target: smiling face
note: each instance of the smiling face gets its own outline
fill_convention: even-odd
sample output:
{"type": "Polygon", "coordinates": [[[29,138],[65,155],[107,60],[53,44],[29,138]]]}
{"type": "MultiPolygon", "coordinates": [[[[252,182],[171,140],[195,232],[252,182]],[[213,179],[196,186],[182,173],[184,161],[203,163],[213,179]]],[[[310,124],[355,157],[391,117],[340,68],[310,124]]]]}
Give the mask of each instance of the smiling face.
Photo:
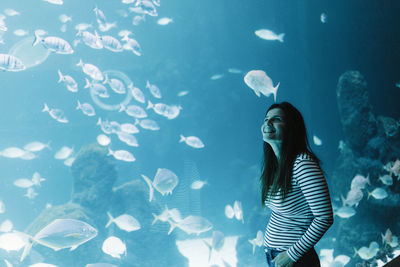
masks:
{"type": "Polygon", "coordinates": [[[283,139],[285,127],[284,117],[284,113],[282,109],[278,108],[274,108],[270,110],[269,110],[264,120],[264,122],[261,128],[263,139],[266,142],[272,145],[272,143],[281,143],[283,139]]]}

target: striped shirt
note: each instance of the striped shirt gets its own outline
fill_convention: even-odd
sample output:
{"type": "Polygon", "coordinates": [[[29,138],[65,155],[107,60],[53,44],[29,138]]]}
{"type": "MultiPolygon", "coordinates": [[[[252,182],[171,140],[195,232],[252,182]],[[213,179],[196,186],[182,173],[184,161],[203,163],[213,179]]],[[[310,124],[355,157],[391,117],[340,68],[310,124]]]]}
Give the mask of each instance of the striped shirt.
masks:
{"type": "Polygon", "coordinates": [[[292,179],[291,183],[292,187],[284,200],[278,195],[266,200],[265,204],[273,211],[267,226],[264,238],[264,246],[282,251],[287,251],[290,258],[294,261],[296,261],[317,243],[333,222],[333,215],[329,193],[326,181],[322,172],[318,164],[308,155],[304,153],[297,156],[294,162],[292,179]]]}

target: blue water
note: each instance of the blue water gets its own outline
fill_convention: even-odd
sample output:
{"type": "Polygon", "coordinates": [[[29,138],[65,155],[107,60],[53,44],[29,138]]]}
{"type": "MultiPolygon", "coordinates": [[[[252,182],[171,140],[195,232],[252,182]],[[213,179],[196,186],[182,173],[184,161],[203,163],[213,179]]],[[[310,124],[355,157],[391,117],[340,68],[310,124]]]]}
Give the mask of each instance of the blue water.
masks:
{"type": "MultiPolygon", "coordinates": [[[[11,220],[18,231],[24,231],[49,203],[53,206],[61,205],[71,200],[72,178],[69,168],[53,157],[55,152],[63,146],[73,147],[76,154],[82,146],[94,143],[101,130],[96,124],[98,118],[134,123],[133,119],[125,114],[101,109],[92,101],[88,89],[84,89],[86,75],[76,65],[80,59],[104,70],[117,70],[127,75],[149,100],[183,107],[177,119],[169,120],[147,109],[149,117],[157,121],[162,129],[154,132],[143,130],[136,135],[140,147],[130,147],[119,141],[116,135],[110,135],[112,149],[126,149],[136,157],[136,162],[113,161],[119,174],[116,186],[135,179],[142,181],[141,173],[153,178],[158,168],[167,168],[175,172],[179,178],[184,176],[185,162],[195,163],[199,177],[210,183],[193,196],[185,192],[188,188],[176,187],[181,193],[177,200],[174,193],[165,197],[155,192],[161,206],[167,203],[190,214],[201,215],[213,223],[213,230],[221,231],[227,236],[240,236],[245,240],[254,238],[258,230],[264,231],[268,214],[259,204],[258,186],[262,147],[260,128],[266,110],[274,101],[272,96],[258,98],[242,79],[249,70],[263,69],[275,83],[280,82],[276,101],[289,101],[301,111],[304,116],[310,140],[316,134],[323,142],[322,146],[311,145],[314,151],[322,161],[328,184],[336,183],[329,178],[338,154],[338,142],[343,138],[336,100],[336,86],[338,78],[346,70],[358,69],[367,79],[372,109],[376,114],[399,118],[398,102],[400,91],[395,85],[400,79],[397,66],[400,56],[397,10],[399,4],[394,1],[315,1],[305,2],[252,0],[176,1],[161,0],[161,6],[157,7],[158,17],[147,17],[138,27],[131,24],[134,13],[129,13],[127,5],[117,1],[66,1],[62,6],[42,1],[21,1],[1,0],[0,12],[6,8],[16,9],[21,15],[4,18],[9,30],[0,33],[4,41],[0,46],[0,53],[7,54],[14,45],[24,38],[13,34],[15,29],[25,29],[31,37],[36,29],[43,29],[51,36],[60,37],[72,44],[77,32],[73,27],[79,23],[90,23],[94,26],[87,31],[120,38],[118,32],[124,29],[132,31],[131,37],[138,41],[143,51],[140,58],[129,51],[115,53],[105,49],[95,50],[82,43],[78,44],[71,55],[50,54],[43,63],[19,72],[1,72],[0,123],[1,150],[10,147],[21,147],[32,141],[50,142],[52,150],[42,150],[33,161],[0,157],[0,199],[5,203],[6,211],[0,215],[0,223],[6,219],[11,220]],[[25,190],[12,185],[17,178],[30,178],[36,170],[46,179],[37,190],[38,196],[33,199],[24,198],[25,190]],[[224,208],[236,200],[243,202],[244,223],[225,217],[224,208]],[[102,10],[109,22],[117,21],[117,27],[105,32],[99,31],[93,9],[96,5],[102,10]],[[285,35],[284,43],[259,39],[253,32],[263,27],[285,35]],[[64,111],[69,120],[66,124],[60,123],[41,111],[44,103],[64,111]],[[58,69],[78,81],[79,93],[69,92],[62,83],[58,83],[58,69]],[[206,146],[201,149],[196,149],[179,142],[179,134],[199,137],[206,146]],[[88,117],[75,107],[78,101],[92,103],[96,111],[96,117],[88,117]],[[145,86],[147,80],[160,87],[162,99],[155,99],[145,86]],[[58,18],[61,13],[72,17],[65,32],[60,31],[61,23],[58,18]],[[156,23],[159,17],[172,17],[173,22],[162,27],[156,23]],[[320,23],[321,12],[327,13],[327,23],[320,23]],[[228,73],[227,68],[241,69],[241,74],[228,73]],[[176,95],[185,89],[190,92],[182,98],[176,95]],[[209,79],[216,74],[224,74],[220,80],[209,79]],[[120,16],[121,10],[127,12],[127,18],[120,16]]],[[[251,244],[245,243],[236,249],[240,255],[237,266],[252,266],[265,260],[262,248],[257,247],[255,255],[251,255],[251,244]]],[[[99,262],[109,262],[122,266],[139,266],[141,255],[137,255],[137,262],[131,263],[123,257],[119,262],[99,250],[99,262]]],[[[211,238],[212,231],[199,235],[188,235],[177,229],[178,234],[173,237],[165,234],[165,239],[211,238]]],[[[328,231],[317,248],[326,248],[336,233],[328,231]]],[[[124,98],[115,94],[104,102],[117,105],[124,98]]],[[[19,253],[6,255],[7,259],[17,265],[19,253]]],[[[131,235],[115,230],[121,239],[128,240],[131,235]]],[[[65,267],[62,258],[50,263],[65,267]]],[[[331,192],[332,199],[346,192],[331,192]]],[[[89,242],[100,244],[104,241],[95,239],[89,242]]],[[[133,100],[131,104],[147,107],[133,100]]],[[[128,245],[127,254],[132,253],[128,245]]]]}

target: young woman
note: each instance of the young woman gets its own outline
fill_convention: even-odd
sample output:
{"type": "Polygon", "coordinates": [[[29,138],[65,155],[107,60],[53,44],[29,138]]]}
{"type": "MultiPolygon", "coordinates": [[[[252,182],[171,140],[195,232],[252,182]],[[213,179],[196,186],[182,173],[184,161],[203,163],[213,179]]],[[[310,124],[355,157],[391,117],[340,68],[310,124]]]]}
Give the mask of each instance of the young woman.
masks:
{"type": "Polygon", "coordinates": [[[263,124],[261,128],[263,138],[264,162],[261,178],[261,189],[262,205],[270,208],[272,213],[265,232],[264,243],[268,266],[279,267],[304,266],[309,267],[320,266],[319,258],[315,251],[314,246],[333,223],[333,215],[328,187],[322,171],[319,165],[319,161],[309,146],[304,120],[300,112],[288,102],[283,102],[269,107],[263,124]]]}

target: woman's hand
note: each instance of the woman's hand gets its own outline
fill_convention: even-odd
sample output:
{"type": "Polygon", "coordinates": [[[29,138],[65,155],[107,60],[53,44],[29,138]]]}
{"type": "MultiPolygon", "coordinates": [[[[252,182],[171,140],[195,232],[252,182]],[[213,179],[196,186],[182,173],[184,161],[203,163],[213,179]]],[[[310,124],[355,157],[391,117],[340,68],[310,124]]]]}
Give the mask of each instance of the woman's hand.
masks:
{"type": "Polygon", "coordinates": [[[288,256],[287,251],[283,251],[277,255],[273,261],[276,267],[291,267],[294,263],[294,261],[288,256]]]}

